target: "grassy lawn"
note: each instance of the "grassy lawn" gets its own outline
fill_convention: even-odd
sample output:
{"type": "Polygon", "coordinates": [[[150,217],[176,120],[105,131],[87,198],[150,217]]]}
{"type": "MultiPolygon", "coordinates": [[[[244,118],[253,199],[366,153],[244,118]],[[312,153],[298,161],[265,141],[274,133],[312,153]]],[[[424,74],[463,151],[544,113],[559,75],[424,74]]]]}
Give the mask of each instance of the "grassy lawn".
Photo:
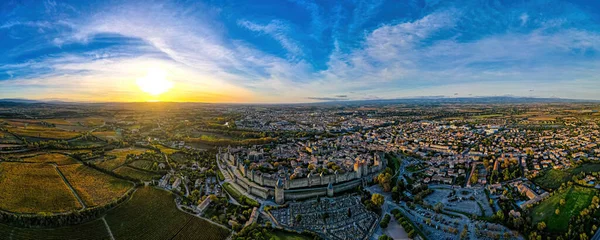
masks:
{"type": "Polygon", "coordinates": [[[237,201],[241,204],[246,204],[250,206],[255,206],[257,207],[261,205],[257,202],[257,201],[247,197],[242,194],[238,191],[229,183],[223,183],[222,185],[225,191],[226,191],[237,201]]]}
{"type": "Polygon", "coordinates": [[[76,191],[88,207],[104,205],[110,203],[110,202],[119,198],[133,187],[133,183],[120,179],[114,177],[80,164],[61,166],[59,168],[76,191]]]}
{"type": "Polygon", "coordinates": [[[582,172],[590,173],[593,172],[600,172],[600,164],[598,163],[585,163],[572,169],[571,170],[570,172],[574,174],[578,174],[582,172]]]}
{"type": "Polygon", "coordinates": [[[578,174],[582,172],[590,173],[595,172],[600,172],[600,163],[585,163],[579,166],[566,170],[560,170],[552,169],[545,172],[541,175],[532,180],[534,183],[545,189],[555,189],[559,188],[562,183],[565,183],[571,180],[573,175],[578,174]]]}
{"type": "Polygon", "coordinates": [[[571,187],[559,193],[557,192],[551,197],[542,202],[533,209],[532,216],[533,222],[536,223],[543,221],[547,224],[547,230],[553,232],[567,231],[568,227],[569,219],[579,214],[581,210],[589,206],[593,197],[596,193],[595,189],[579,187],[575,186],[576,187],[571,187]],[[560,199],[565,199],[567,203],[563,206],[559,205],[560,199]],[[556,215],[555,212],[556,208],[560,208],[560,214],[556,215]]]}
{"type": "Polygon", "coordinates": [[[174,196],[169,192],[149,187],[142,187],[136,191],[131,200],[108,213],[105,218],[108,223],[115,238],[120,240],[131,239],[144,239],[148,240],[159,239],[204,239],[211,240],[224,239],[229,235],[229,231],[203,220],[180,211],[175,207],[174,196]]]}
{"type": "Polygon", "coordinates": [[[537,177],[533,180],[535,184],[536,184],[545,189],[555,189],[559,188],[561,184],[570,180],[572,175],[568,172],[563,171],[554,169],[550,169],[552,170],[547,171],[540,176],[537,177]]]}
{"type": "Polygon", "coordinates": [[[20,163],[4,162],[0,164],[0,209],[13,212],[26,213],[50,212],[57,213],[80,209],[82,207],[54,167],[48,164],[32,163],[20,163]]]}

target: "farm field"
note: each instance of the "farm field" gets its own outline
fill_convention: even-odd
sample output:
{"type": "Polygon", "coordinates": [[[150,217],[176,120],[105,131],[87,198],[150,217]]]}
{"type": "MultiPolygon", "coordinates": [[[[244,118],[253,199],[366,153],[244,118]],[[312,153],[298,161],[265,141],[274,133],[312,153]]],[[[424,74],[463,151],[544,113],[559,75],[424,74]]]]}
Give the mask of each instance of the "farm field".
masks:
{"type": "Polygon", "coordinates": [[[102,141],[95,139],[91,140],[81,139],[77,139],[75,140],[69,141],[69,145],[72,146],[80,148],[92,148],[104,146],[106,143],[102,141]]]}
{"type": "Polygon", "coordinates": [[[58,165],[74,164],[78,163],[76,160],[68,156],[62,154],[56,153],[44,153],[30,157],[24,158],[23,159],[24,162],[37,163],[55,163],[58,165]]]}
{"type": "Polygon", "coordinates": [[[148,160],[139,160],[129,163],[129,165],[140,169],[150,170],[152,168],[153,162],[148,160]]]}
{"type": "Polygon", "coordinates": [[[23,142],[12,134],[7,132],[4,132],[0,131],[0,143],[9,144],[19,144],[23,142]]]}
{"type": "Polygon", "coordinates": [[[141,154],[149,150],[145,149],[137,148],[124,148],[122,149],[115,149],[110,151],[105,154],[108,155],[116,156],[116,158],[112,159],[105,160],[100,162],[97,162],[96,165],[102,168],[109,170],[113,170],[119,167],[119,166],[124,165],[126,160],[126,156],[129,154],[134,154],[136,155],[141,154]]]}
{"type": "Polygon", "coordinates": [[[171,193],[150,187],[142,187],[137,190],[132,199],[108,213],[105,218],[109,225],[113,234],[116,239],[158,239],[224,239],[229,235],[229,231],[213,224],[180,211],[175,206],[174,197],[171,193]],[[152,202],[147,200],[152,198],[152,202]],[[197,231],[200,230],[201,234],[197,231]]]}
{"type": "Polygon", "coordinates": [[[111,239],[103,222],[99,219],[93,221],[78,225],[56,228],[43,229],[37,228],[21,228],[0,224],[0,238],[5,239],[30,239],[59,240],[69,239],[70,240],[104,240],[111,239]]]}
{"type": "Polygon", "coordinates": [[[37,126],[29,126],[26,128],[7,128],[10,132],[18,136],[25,137],[30,137],[50,139],[57,139],[62,140],[71,139],[76,137],[80,135],[80,132],[66,131],[60,129],[37,126]]]}
{"type": "Polygon", "coordinates": [[[179,150],[163,146],[164,145],[157,144],[153,146],[157,148],[161,151],[161,152],[169,155],[179,151],[179,150]]]}
{"type": "Polygon", "coordinates": [[[105,174],[96,170],[80,164],[73,164],[75,165],[60,166],[59,168],[64,175],[88,207],[99,206],[110,203],[110,202],[119,198],[120,197],[133,187],[133,183],[105,174]]]}
{"type": "Polygon", "coordinates": [[[52,118],[54,119],[45,119],[39,120],[45,122],[57,125],[73,125],[73,123],[68,121],[68,120],[56,118],[52,118]]]}
{"type": "Polygon", "coordinates": [[[552,232],[562,232],[567,231],[570,219],[578,215],[584,208],[588,207],[597,191],[594,189],[575,186],[567,189],[559,193],[558,192],[535,207],[532,212],[532,219],[535,224],[542,221],[546,223],[548,230],[552,232]],[[565,206],[560,206],[560,199],[565,199],[566,201],[565,206]],[[560,214],[555,214],[556,207],[560,209],[560,214]]]}
{"type": "Polygon", "coordinates": [[[0,164],[0,209],[13,212],[28,213],[51,212],[56,213],[69,211],[79,209],[82,207],[73,194],[52,165],[35,163],[20,163],[4,162],[0,164]]]}
{"type": "Polygon", "coordinates": [[[152,173],[132,168],[128,166],[122,166],[114,170],[114,172],[120,175],[125,176],[144,181],[149,181],[153,179],[158,179],[163,175],[161,175],[157,173],[152,173]]]}
{"type": "Polygon", "coordinates": [[[104,140],[118,140],[119,138],[119,137],[115,131],[104,131],[102,132],[93,132],[92,134],[97,137],[104,140]]]}

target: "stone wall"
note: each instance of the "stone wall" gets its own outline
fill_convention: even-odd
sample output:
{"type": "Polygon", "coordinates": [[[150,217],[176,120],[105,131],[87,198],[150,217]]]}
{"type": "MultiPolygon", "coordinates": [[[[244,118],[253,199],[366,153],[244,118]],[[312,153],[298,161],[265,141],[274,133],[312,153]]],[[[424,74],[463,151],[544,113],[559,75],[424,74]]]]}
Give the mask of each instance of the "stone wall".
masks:
{"type": "MultiPolygon", "coordinates": [[[[292,179],[284,179],[285,199],[290,200],[302,199],[327,195],[327,185],[331,182],[334,186],[334,194],[351,189],[361,184],[363,178],[372,178],[384,168],[384,165],[376,165],[374,166],[366,166],[360,169],[362,173],[353,171],[340,174],[336,173],[331,175],[321,175],[315,174],[304,178],[292,179]]],[[[227,171],[235,183],[249,193],[255,196],[265,199],[275,197],[275,191],[276,179],[265,178],[259,173],[254,170],[254,173],[246,168],[243,163],[231,164],[235,161],[239,161],[232,154],[224,153],[216,158],[225,163],[227,171]]]]}

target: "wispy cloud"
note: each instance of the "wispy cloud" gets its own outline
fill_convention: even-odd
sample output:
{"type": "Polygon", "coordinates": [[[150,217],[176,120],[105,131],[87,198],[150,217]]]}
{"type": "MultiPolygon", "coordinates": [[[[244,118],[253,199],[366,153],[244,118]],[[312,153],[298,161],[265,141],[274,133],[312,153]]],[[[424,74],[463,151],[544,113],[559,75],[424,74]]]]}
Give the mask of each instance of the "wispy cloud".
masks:
{"type": "Polygon", "coordinates": [[[274,20],[265,25],[261,25],[251,22],[247,20],[239,20],[238,24],[252,31],[261,33],[266,34],[270,36],[279,42],[281,46],[287,50],[291,55],[292,57],[296,57],[302,55],[302,51],[295,41],[291,39],[287,36],[287,32],[289,31],[289,27],[284,23],[278,20],[274,20]]]}
{"type": "Polygon", "coordinates": [[[386,11],[386,1],[359,1],[355,4],[348,3],[327,5],[317,1],[295,0],[272,12],[259,7],[257,12],[244,12],[244,7],[233,9],[217,3],[145,2],[125,2],[95,6],[73,6],[51,1],[46,2],[39,14],[46,17],[22,16],[17,12],[0,21],[0,34],[22,38],[28,41],[6,41],[0,49],[0,78],[4,86],[3,93],[34,92],[45,87],[51,89],[65,86],[83,97],[93,87],[102,88],[101,79],[110,82],[115,96],[131,90],[129,84],[150,67],[168,68],[181,86],[190,86],[187,91],[212,92],[220,97],[259,102],[384,98],[431,95],[465,95],[483,92],[490,94],[529,94],[533,86],[548,86],[535,89],[535,93],[547,96],[577,97],[583,95],[593,97],[592,89],[600,84],[595,81],[600,63],[600,26],[586,9],[561,1],[552,1],[552,9],[541,8],[533,3],[490,4],[477,1],[446,1],[438,3],[406,4],[407,12],[394,15],[386,11]],[[272,53],[273,46],[267,45],[265,39],[272,39],[284,53],[272,53]],[[577,87],[576,82],[596,85],[589,87],[577,87]]]}

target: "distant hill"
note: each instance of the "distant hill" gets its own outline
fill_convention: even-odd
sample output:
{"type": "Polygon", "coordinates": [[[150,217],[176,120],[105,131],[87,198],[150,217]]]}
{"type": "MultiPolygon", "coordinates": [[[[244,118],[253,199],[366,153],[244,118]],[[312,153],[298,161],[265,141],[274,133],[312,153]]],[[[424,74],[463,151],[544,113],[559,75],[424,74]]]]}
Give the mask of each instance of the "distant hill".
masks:
{"type": "MultiPolygon", "coordinates": [[[[559,98],[546,98],[528,97],[506,96],[461,97],[427,96],[422,97],[383,99],[361,100],[343,100],[301,103],[283,104],[265,104],[247,103],[249,104],[239,103],[234,105],[320,105],[324,104],[341,105],[368,104],[458,104],[462,103],[467,104],[501,104],[538,103],[600,103],[600,100],[571,99],[559,98]]],[[[6,106],[20,104],[91,104],[95,105],[114,104],[148,104],[144,102],[79,102],[60,99],[36,100],[13,98],[0,99],[0,105],[6,106]]],[[[187,104],[185,105],[205,104],[201,102],[165,102],[162,104],[187,104]]]]}

